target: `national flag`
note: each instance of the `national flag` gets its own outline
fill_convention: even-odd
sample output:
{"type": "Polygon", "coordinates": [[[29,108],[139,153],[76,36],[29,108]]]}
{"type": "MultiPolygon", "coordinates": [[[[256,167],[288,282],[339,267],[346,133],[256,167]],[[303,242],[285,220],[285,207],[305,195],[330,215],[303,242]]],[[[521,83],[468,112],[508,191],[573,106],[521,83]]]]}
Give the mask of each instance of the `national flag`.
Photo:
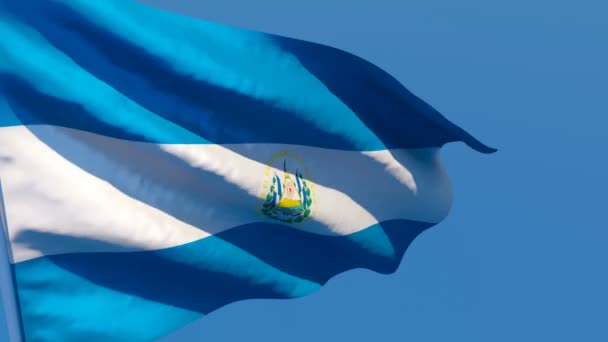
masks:
{"type": "Polygon", "coordinates": [[[452,123],[379,68],[347,52],[314,43],[226,26],[168,13],[130,1],[0,0],[0,174],[11,263],[25,338],[29,341],[141,341],[160,337],[231,302],[252,298],[293,298],[313,293],[338,273],[361,267],[384,273],[394,272],[410,242],[422,231],[440,222],[449,212],[452,197],[449,179],[438,158],[442,145],[460,140],[482,153],[494,151],[452,123]]]}

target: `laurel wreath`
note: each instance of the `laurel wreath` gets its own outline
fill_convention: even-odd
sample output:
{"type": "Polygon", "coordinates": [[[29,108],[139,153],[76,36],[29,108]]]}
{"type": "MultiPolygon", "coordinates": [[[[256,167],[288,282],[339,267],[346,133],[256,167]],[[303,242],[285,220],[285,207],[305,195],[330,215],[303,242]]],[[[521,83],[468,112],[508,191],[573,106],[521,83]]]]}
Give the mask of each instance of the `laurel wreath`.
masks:
{"type": "Polygon", "coordinates": [[[275,190],[276,180],[273,176],[273,183],[270,188],[268,193],[262,206],[262,213],[266,216],[272,219],[278,220],[282,222],[291,223],[300,223],[311,214],[310,207],[313,203],[310,189],[306,181],[302,178],[302,190],[305,195],[306,199],[305,201],[301,198],[302,205],[304,210],[293,218],[285,218],[280,215],[274,210],[278,202],[277,196],[275,190]]]}

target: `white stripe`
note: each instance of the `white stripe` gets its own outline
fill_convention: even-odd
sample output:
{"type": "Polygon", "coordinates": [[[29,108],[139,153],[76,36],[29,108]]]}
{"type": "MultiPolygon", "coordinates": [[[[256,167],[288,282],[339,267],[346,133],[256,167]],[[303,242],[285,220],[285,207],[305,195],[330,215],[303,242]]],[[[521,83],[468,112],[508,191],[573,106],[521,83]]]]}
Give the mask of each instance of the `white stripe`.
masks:
{"type": "MultiPolygon", "coordinates": [[[[195,145],[177,144],[157,144],[119,140],[82,131],[52,126],[19,126],[0,128],[0,174],[3,180],[8,224],[15,263],[44,255],[80,252],[153,250],[184,244],[243,224],[269,220],[259,214],[268,161],[281,150],[299,155],[309,172],[314,198],[312,220],[284,229],[299,229],[317,234],[340,235],[353,233],[381,221],[401,218],[435,223],[446,216],[451,204],[451,185],[439,162],[438,149],[387,150],[370,152],[345,151],[294,145],[270,144],[195,145]]],[[[271,173],[282,174],[282,167],[274,164],[271,173]]]]}

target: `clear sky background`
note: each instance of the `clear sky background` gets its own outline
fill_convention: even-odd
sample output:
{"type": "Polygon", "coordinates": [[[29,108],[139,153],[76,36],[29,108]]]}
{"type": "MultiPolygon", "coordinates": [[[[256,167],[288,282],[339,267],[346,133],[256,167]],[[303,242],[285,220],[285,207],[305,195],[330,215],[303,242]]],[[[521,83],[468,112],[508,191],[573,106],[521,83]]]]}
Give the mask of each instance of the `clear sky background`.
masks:
{"type": "MultiPolygon", "coordinates": [[[[415,239],[396,274],[385,276],[360,269],[336,276],[320,292],[305,298],[290,300],[252,300],[231,304],[165,338],[163,342],[182,341],[433,341],[509,341],[608,341],[608,162],[606,135],[608,124],[608,4],[602,0],[522,0],[500,1],[476,0],[214,0],[140,0],[145,3],[190,16],[327,44],[352,52],[384,68],[416,94],[484,142],[500,150],[494,155],[481,155],[458,143],[444,147],[442,157],[454,183],[455,202],[449,218],[415,239]]],[[[0,340],[4,339],[4,318],[0,312],[0,340]]]]}

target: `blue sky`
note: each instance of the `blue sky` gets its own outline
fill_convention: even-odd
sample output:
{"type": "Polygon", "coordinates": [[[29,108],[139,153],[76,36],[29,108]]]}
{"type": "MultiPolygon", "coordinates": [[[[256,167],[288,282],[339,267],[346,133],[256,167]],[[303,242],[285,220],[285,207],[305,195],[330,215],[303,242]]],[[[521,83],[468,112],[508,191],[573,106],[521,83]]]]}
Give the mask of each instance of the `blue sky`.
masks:
{"type": "Polygon", "coordinates": [[[180,330],[162,341],[373,341],[608,341],[608,225],[604,219],[608,208],[608,160],[606,156],[605,128],[608,124],[608,24],[605,18],[608,7],[603,1],[537,1],[427,0],[423,1],[383,0],[365,1],[329,0],[221,0],[141,0],[155,6],[196,17],[328,44],[352,52],[382,67],[449,118],[500,152],[482,156],[460,143],[444,147],[442,157],[453,181],[455,200],[451,214],[444,222],[421,235],[410,247],[397,273],[387,276],[358,269],[336,277],[318,293],[296,300],[253,300],[232,304],[180,330]]]}

